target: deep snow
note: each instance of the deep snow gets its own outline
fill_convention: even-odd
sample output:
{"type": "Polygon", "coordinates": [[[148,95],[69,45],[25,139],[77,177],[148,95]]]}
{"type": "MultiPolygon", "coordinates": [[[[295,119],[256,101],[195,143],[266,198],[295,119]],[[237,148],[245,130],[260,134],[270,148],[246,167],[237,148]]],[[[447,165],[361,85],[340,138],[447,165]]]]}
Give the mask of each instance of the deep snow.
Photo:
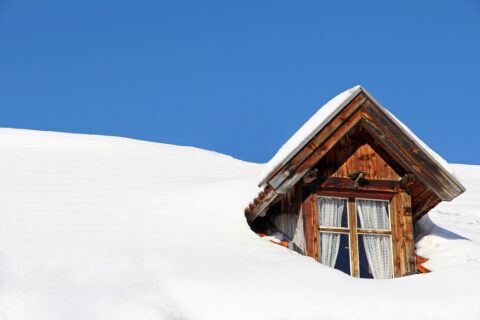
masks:
{"type": "Polygon", "coordinates": [[[451,165],[457,176],[466,187],[467,192],[452,202],[441,204],[422,220],[423,238],[418,241],[418,253],[431,259],[426,265],[436,272],[391,280],[365,280],[352,278],[256,236],[249,228],[243,215],[243,209],[258,191],[257,187],[264,165],[243,162],[224,155],[204,150],[118,138],[8,129],[0,129],[0,319],[73,319],[209,319],[452,319],[480,319],[478,292],[480,281],[480,166],[451,165]]]}

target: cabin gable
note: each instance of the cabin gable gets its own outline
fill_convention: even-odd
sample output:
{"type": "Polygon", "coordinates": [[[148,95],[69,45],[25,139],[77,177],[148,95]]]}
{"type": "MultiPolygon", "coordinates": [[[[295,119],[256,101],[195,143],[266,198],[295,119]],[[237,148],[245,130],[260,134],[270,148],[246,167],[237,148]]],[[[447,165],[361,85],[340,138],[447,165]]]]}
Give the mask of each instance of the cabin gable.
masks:
{"type": "Polygon", "coordinates": [[[261,183],[264,188],[244,212],[253,230],[262,233],[280,232],[290,248],[324,263],[357,277],[398,277],[416,272],[413,227],[414,222],[443,200],[452,200],[466,189],[427,151],[425,146],[416,141],[402,125],[370,96],[364,89],[360,88],[320,127],[291,154],[286,157],[261,183]],[[372,256],[384,254],[382,264],[372,256]]]}

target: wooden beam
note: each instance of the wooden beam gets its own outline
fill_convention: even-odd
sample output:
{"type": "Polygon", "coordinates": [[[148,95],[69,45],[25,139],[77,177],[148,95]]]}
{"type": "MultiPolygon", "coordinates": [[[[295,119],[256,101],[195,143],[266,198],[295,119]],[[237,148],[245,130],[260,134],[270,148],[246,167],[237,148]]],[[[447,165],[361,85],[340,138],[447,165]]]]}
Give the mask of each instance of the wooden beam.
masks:
{"type": "Polygon", "coordinates": [[[357,185],[353,180],[349,178],[337,177],[319,177],[317,181],[319,182],[314,185],[316,189],[340,189],[356,191],[376,191],[393,192],[397,192],[401,190],[401,185],[400,181],[392,180],[380,180],[360,179],[357,185]]]}
{"type": "Polygon", "coordinates": [[[321,189],[317,190],[316,194],[320,196],[345,197],[343,198],[355,197],[366,198],[386,200],[390,200],[397,194],[394,192],[381,191],[359,190],[339,189],[335,189],[321,189]]]}
{"type": "Polygon", "coordinates": [[[411,187],[415,182],[416,178],[415,179],[415,175],[411,174],[405,174],[402,178],[400,182],[402,189],[409,191],[411,187]]]}
{"type": "Polygon", "coordinates": [[[414,222],[421,218],[423,215],[432,209],[441,202],[441,199],[428,189],[418,196],[418,197],[414,199],[412,207],[413,219],[414,222]]]}
{"type": "MultiPolygon", "coordinates": [[[[263,199],[257,203],[252,203],[250,204],[252,207],[249,206],[245,211],[245,215],[247,219],[248,222],[252,222],[254,220],[266,210],[274,201],[277,197],[277,193],[273,190],[270,189],[268,192],[264,192],[263,197],[263,199]]],[[[260,194],[259,197],[260,199],[260,194]]]]}

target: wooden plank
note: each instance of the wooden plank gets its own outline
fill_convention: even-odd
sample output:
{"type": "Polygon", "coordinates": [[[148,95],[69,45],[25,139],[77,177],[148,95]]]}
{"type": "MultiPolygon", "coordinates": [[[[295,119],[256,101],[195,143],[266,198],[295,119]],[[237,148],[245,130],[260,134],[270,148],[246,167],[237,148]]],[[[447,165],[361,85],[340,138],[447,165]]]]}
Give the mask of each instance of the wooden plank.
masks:
{"type": "Polygon", "coordinates": [[[413,220],[411,206],[410,196],[405,192],[399,192],[399,198],[402,208],[402,213],[401,217],[402,223],[402,232],[404,240],[405,262],[405,274],[411,274],[415,273],[416,269],[415,258],[414,239],[413,226],[413,220]]]}
{"type": "Polygon", "coordinates": [[[356,206],[354,198],[349,198],[348,201],[349,226],[350,228],[350,251],[351,271],[351,275],[355,277],[360,277],[359,264],[358,241],[357,231],[356,206]]]}
{"type": "Polygon", "coordinates": [[[315,223],[313,214],[314,214],[313,210],[312,195],[308,196],[302,203],[302,210],[304,226],[304,230],[306,243],[306,255],[311,257],[316,258],[316,254],[315,251],[316,247],[314,241],[315,243],[315,230],[319,231],[317,227],[314,223],[315,223]]]}
{"type": "Polygon", "coordinates": [[[402,243],[403,239],[399,215],[401,214],[401,210],[399,207],[399,199],[398,194],[394,197],[393,197],[390,203],[390,217],[392,232],[392,246],[394,273],[394,277],[401,277],[403,274],[402,266],[403,264],[402,243]]]}

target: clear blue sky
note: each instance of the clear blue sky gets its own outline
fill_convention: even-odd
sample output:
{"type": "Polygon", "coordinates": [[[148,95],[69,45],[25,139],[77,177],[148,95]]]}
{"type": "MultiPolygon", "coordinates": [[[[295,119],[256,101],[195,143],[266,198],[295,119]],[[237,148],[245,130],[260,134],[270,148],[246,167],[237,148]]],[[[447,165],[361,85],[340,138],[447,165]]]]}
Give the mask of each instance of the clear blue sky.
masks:
{"type": "Polygon", "coordinates": [[[245,160],[264,162],[326,101],[341,91],[356,84],[362,84],[383,104],[411,128],[417,135],[449,161],[480,164],[480,0],[460,1],[328,1],[229,1],[89,0],[75,1],[53,0],[34,1],[0,0],[0,126],[123,136],[147,140],[200,147],[232,155],[245,160]]]}

